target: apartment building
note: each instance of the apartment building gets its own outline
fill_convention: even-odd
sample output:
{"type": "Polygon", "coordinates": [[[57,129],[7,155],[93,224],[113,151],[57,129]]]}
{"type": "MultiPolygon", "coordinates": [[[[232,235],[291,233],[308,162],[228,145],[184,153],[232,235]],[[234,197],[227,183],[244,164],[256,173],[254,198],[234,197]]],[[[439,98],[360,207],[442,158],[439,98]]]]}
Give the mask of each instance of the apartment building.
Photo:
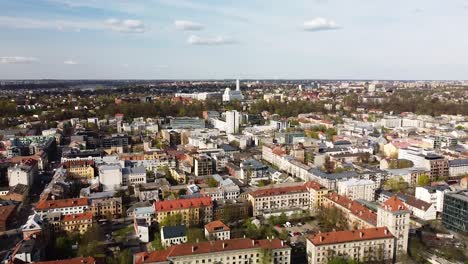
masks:
{"type": "Polygon", "coordinates": [[[48,213],[53,212],[59,212],[63,215],[77,214],[81,214],[85,212],[89,209],[89,202],[87,198],[70,198],[72,199],[49,200],[40,200],[36,205],[35,209],[34,209],[36,213],[42,216],[48,213]]]}
{"type": "Polygon", "coordinates": [[[259,216],[261,215],[266,216],[284,213],[289,214],[296,212],[301,212],[309,209],[310,198],[308,189],[303,184],[298,186],[276,187],[261,189],[249,193],[248,199],[252,205],[253,211],[253,216],[259,216]]]}
{"type": "Polygon", "coordinates": [[[428,203],[433,204],[435,209],[437,213],[441,213],[443,210],[444,195],[452,190],[450,188],[448,185],[439,185],[437,186],[430,186],[416,187],[415,192],[415,197],[428,203]]]}
{"type": "Polygon", "coordinates": [[[377,214],[377,226],[382,227],[387,227],[396,239],[395,249],[394,250],[395,254],[403,253],[407,253],[409,233],[410,223],[410,211],[400,199],[396,196],[392,196],[391,198],[385,201],[382,205],[378,207],[377,214]]]}
{"type": "Polygon", "coordinates": [[[468,159],[453,159],[455,160],[450,160],[448,161],[449,167],[449,174],[450,178],[460,178],[468,174],[468,159]]]}
{"type": "Polygon", "coordinates": [[[167,216],[177,214],[181,214],[184,225],[190,226],[199,225],[199,224],[211,222],[213,218],[213,202],[211,197],[202,197],[198,198],[181,199],[173,200],[158,201],[154,203],[155,218],[160,224],[167,216]]]}
{"type": "Polygon", "coordinates": [[[357,202],[333,192],[324,197],[324,206],[328,208],[333,207],[337,208],[344,213],[344,216],[348,221],[349,226],[354,229],[359,229],[372,228],[377,226],[377,215],[373,211],[369,209],[357,202]]]}
{"type": "Polygon", "coordinates": [[[362,199],[369,201],[375,201],[375,196],[376,184],[374,181],[366,179],[357,179],[353,178],[348,180],[337,183],[338,190],[338,194],[345,196],[353,200],[362,199]]]}
{"type": "Polygon", "coordinates": [[[309,197],[310,199],[309,204],[310,210],[314,211],[321,207],[322,207],[325,195],[327,195],[329,191],[329,190],[315,181],[309,181],[304,184],[304,185],[309,192],[309,197]]]}
{"type": "Polygon", "coordinates": [[[94,160],[88,159],[90,160],[72,160],[64,162],[63,163],[63,167],[68,170],[68,175],[73,178],[78,179],[93,179],[95,176],[95,164],[94,160]]]}
{"type": "Polygon", "coordinates": [[[291,248],[278,239],[253,240],[248,238],[238,238],[240,239],[222,240],[175,245],[164,250],[149,252],[144,252],[134,255],[134,264],[141,264],[172,263],[174,264],[193,263],[260,263],[267,259],[271,259],[271,263],[283,264],[287,264],[291,263],[291,248]]]}
{"type": "Polygon", "coordinates": [[[86,231],[92,227],[93,221],[93,213],[91,212],[87,212],[85,213],[64,215],[62,221],[63,229],[68,232],[78,232],[81,234],[85,233],[86,231]]]}
{"type": "Polygon", "coordinates": [[[194,174],[197,176],[205,176],[212,175],[213,171],[213,169],[211,157],[205,154],[202,154],[197,157],[193,157],[194,167],[194,174]]]}
{"type": "Polygon", "coordinates": [[[363,262],[386,263],[392,263],[394,258],[395,238],[389,230],[385,227],[370,228],[347,231],[339,231],[323,233],[319,233],[311,236],[307,239],[307,255],[309,264],[324,264],[328,263],[329,259],[333,257],[340,257],[349,258],[363,262]]]}
{"type": "Polygon", "coordinates": [[[120,197],[104,197],[106,198],[102,198],[92,199],[90,201],[90,210],[92,213],[94,217],[104,218],[109,217],[120,217],[122,214],[122,198],[120,197]]]}

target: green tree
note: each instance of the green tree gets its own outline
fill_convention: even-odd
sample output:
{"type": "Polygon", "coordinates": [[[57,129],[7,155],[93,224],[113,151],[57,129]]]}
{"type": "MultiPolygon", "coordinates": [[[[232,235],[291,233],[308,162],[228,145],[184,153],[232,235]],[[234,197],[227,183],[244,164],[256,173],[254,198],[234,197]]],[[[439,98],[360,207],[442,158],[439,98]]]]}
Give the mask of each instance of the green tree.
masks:
{"type": "Polygon", "coordinates": [[[199,228],[189,228],[187,231],[187,239],[189,243],[193,243],[197,242],[206,241],[206,239],[203,231],[199,228]]]}
{"type": "Polygon", "coordinates": [[[386,190],[390,190],[396,192],[401,192],[407,189],[408,188],[408,184],[406,183],[402,177],[393,177],[389,179],[384,183],[384,187],[386,190]]]}
{"type": "Polygon", "coordinates": [[[174,226],[181,225],[182,223],[182,215],[179,213],[175,214],[172,214],[167,216],[159,223],[161,227],[164,226],[174,226]]]}
{"type": "Polygon", "coordinates": [[[106,263],[111,264],[123,264],[132,263],[133,259],[133,257],[132,253],[130,249],[126,249],[124,250],[119,252],[117,256],[115,257],[107,257],[106,259],[106,263]]]}
{"type": "Polygon", "coordinates": [[[216,181],[213,177],[209,176],[208,176],[206,177],[205,178],[205,183],[210,187],[218,187],[218,183],[219,185],[218,181],[216,181]]]}
{"type": "Polygon", "coordinates": [[[419,176],[417,182],[417,186],[421,187],[424,186],[428,185],[430,182],[430,177],[426,174],[424,174],[419,176]]]}

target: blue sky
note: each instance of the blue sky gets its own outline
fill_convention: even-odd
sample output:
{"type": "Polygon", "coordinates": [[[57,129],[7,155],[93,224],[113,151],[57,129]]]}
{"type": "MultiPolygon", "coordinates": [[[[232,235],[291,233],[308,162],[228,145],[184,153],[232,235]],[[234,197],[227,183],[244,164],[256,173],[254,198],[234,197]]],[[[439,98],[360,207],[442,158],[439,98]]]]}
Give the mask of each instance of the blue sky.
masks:
{"type": "Polygon", "coordinates": [[[138,79],[271,78],[430,79],[468,79],[468,0],[220,0],[0,0],[0,79],[33,79],[38,78],[83,79],[107,78],[116,79],[138,79]]]}

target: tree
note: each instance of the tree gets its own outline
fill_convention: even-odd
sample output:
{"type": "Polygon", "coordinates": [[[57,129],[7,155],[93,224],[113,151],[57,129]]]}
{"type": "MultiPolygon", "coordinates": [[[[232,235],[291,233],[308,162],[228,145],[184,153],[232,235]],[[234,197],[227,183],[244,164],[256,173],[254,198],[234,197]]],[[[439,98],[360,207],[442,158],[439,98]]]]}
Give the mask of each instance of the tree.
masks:
{"type": "Polygon", "coordinates": [[[331,160],[329,156],[327,156],[325,157],[324,168],[326,173],[333,173],[335,170],[335,163],[332,161],[331,160]]]}
{"type": "Polygon", "coordinates": [[[182,223],[182,215],[179,213],[175,214],[172,214],[167,216],[161,221],[160,226],[174,226],[181,225],[182,223]]]}
{"type": "Polygon", "coordinates": [[[119,254],[115,257],[108,257],[106,258],[106,262],[109,264],[123,264],[132,263],[133,259],[133,257],[132,253],[130,249],[126,249],[124,250],[119,252],[119,254]]]}
{"type": "Polygon", "coordinates": [[[187,237],[188,243],[194,243],[204,241],[206,240],[204,233],[201,228],[189,228],[187,231],[187,237]]]}
{"type": "Polygon", "coordinates": [[[419,176],[417,180],[417,186],[421,187],[424,186],[428,185],[430,182],[430,178],[427,174],[423,174],[419,176]]]}
{"type": "Polygon", "coordinates": [[[260,251],[260,263],[263,264],[268,264],[273,263],[272,252],[272,251],[273,250],[269,249],[262,248],[260,251]]]}
{"type": "Polygon", "coordinates": [[[384,183],[384,188],[395,192],[399,192],[403,191],[407,189],[408,185],[403,179],[402,177],[393,177],[389,179],[384,183]]]}
{"type": "Polygon", "coordinates": [[[164,248],[161,241],[161,237],[159,232],[155,232],[154,236],[154,240],[151,242],[150,246],[150,250],[154,251],[157,250],[163,250],[164,248]]]}
{"type": "Polygon", "coordinates": [[[205,182],[208,186],[213,188],[214,187],[218,187],[218,183],[219,185],[218,181],[216,181],[213,177],[209,176],[208,176],[206,177],[205,178],[205,182]]]}

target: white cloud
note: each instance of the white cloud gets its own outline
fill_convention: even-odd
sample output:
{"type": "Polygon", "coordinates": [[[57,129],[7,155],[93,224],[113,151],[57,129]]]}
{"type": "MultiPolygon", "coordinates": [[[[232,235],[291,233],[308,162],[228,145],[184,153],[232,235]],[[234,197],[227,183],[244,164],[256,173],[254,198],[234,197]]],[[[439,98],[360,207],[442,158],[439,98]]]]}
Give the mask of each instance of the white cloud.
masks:
{"type": "Polygon", "coordinates": [[[64,64],[69,65],[75,65],[79,64],[77,61],[73,60],[68,60],[64,61],[64,64]]]}
{"type": "Polygon", "coordinates": [[[189,31],[196,31],[201,30],[205,27],[203,25],[192,21],[186,20],[176,20],[174,23],[175,27],[180,30],[189,31]]]}
{"type": "Polygon", "coordinates": [[[125,33],[142,33],[146,31],[147,31],[147,29],[143,22],[139,20],[130,19],[122,20],[112,18],[105,21],[105,24],[112,30],[125,33]]]}
{"type": "Polygon", "coordinates": [[[129,19],[122,20],[116,19],[109,19],[105,21],[99,20],[59,20],[41,19],[18,17],[4,16],[0,16],[0,27],[16,28],[23,29],[47,29],[63,31],[70,31],[79,33],[82,29],[99,31],[106,30],[111,30],[126,33],[142,33],[148,30],[142,21],[129,19]]]}
{"type": "Polygon", "coordinates": [[[318,31],[329,30],[340,29],[340,28],[335,22],[335,21],[327,19],[321,17],[317,17],[309,21],[304,22],[303,27],[304,31],[318,31]]]}
{"type": "Polygon", "coordinates": [[[222,36],[210,37],[202,37],[194,35],[190,35],[187,41],[187,42],[192,45],[205,45],[212,46],[221,45],[234,44],[237,42],[236,41],[230,38],[222,36]]]}
{"type": "Polygon", "coordinates": [[[28,64],[33,63],[38,61],[38,59],[33,57],[29,57],[13,56],[9,56],[5,57],[0,57],[0,64],[28,64]]]}

